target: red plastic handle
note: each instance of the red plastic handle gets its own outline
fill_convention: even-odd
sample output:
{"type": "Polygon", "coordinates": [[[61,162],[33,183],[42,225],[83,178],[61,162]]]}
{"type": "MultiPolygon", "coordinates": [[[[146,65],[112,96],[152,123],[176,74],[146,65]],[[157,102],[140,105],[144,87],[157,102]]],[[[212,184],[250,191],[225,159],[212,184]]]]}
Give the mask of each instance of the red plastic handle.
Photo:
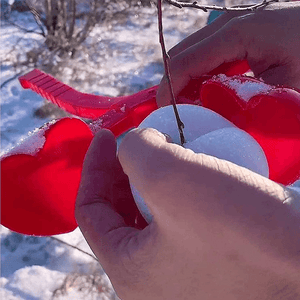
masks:
{"type": "Polygon", "coordinates": [[[63,109],[73,114],[84,118],[97,119],[109,110],[114,109],[118,110],[124,108],[125,103],[128,110],[129,109],[133,109],[140,105],[155,101],[157,86],[146,89],[133,95],[127,96],[115,97],[99,96],[80,92],[61,82],[49,75],[35,68],[34,70],[20,77],[19,80],[24,89],[30,89],[41,95],[44,98],[52,102],[63,109]]]}
{"type": "MultiPolygon", "coordinates": [[[[99,118],[109,111],[109,115],[113,117],[115,123],[117,117],[112,114],[117,113],[120,123],[123,117],[128,120],[124,123],[130,122],[137,125],[142,121],[146,113],[149,113],[157,108],[156,103],[156,93],[158,86],[154,86],[129,96],[111,97],[94,95],[80,92],[65,84],[59,81],[53,77],[35,68],[34,70],[20,77],[19,80],[23,88],[27,89],[31,89],[46,99],[52,102],[60,107],[70,113],[84,118],[95,119],[99,118]],[[129,115],[132,120],[128,119],[128,111],[135,111],[129,115]],[[125,110],[126,114],[118,113],[125,110]]],[[[206,76],[204,77],[192,80],[179,96],[178,103],[189,103],[199,99],[199,93],[200,87],[203,81],[209,78],[206,76]]],[[[237,61],[221,65],[210,73],[209,77],[215,74],[223,73],[229,76],[237,74],[242,74],[249,70],[249,66],[247,61],[237,61]]]]}

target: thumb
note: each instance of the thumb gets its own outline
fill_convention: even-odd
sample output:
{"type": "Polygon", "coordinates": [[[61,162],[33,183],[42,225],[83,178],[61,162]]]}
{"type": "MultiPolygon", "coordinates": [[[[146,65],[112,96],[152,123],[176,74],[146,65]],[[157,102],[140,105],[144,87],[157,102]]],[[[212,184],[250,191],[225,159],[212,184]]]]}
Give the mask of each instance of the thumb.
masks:
{"type": "MultiPolygon", "coordinates": [[[[124,171],[128,176],[131,182],[145,201],[155,220],[160,226],[169,225],[174,221],[178,222],[183,216],[182,212],[186,211],[186,215],[188,215],[193,206],[188,204],[193,197],[189,195],[194,193],[194,184],[191,188],[183,184],[191,182],[191,177],[195,177],[195,171],[193,167],[197,156],[192,150],[186,149],[176,144],[168,143],[166,138],[163,134],[151,128],[145,129],[135,129],[128,133],[120,145],[118,155],[119,159],[124,171]]],[[[201,176],[198,171],[196,176],[201,176]]]]}
{"type": "Polygon", "coordinates": [[[136,188],[141,189],[145,186],[144,182],[147,182],[147,186],[154,181],[159,180],[157,172],[163,172],[164,170],[163,166],[166,162],[164,155],[164,148],[168,148],[167,137],[158,131],[152,128],[146,129],[141,129],[137,128],[127,133],[119,147],[118,157],[125,173],[129,176],[130,182],[134,184],[136,188]],[[161,154],[161,159],[156,159],[157,153],[161,154]]]}
{"type": "Polygon", "coordinates": [[[122,168],[116,156],[116,142],[112,133],[107,130],[102,130],[94,138],[87,152],[83,166],[81,182],[77,196],[75,213],[77,221],[83,234],[94,252],[104,266],[105,267],[110,259],[115,260],[118,255],[117,252],[121,240],[125,240],[130,239],[131,233],[135,234],[137,230],[127,226],[122,216],[116,212],[112,204],[112,197],[114,196],[115,182],[122,172],[122,168]]]}

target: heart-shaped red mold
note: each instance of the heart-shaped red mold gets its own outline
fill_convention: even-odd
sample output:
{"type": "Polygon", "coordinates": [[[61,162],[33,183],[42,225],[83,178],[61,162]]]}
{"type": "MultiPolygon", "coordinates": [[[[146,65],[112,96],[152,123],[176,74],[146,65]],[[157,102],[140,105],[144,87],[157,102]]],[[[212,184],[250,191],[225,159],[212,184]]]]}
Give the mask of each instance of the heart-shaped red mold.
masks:
{"type": "Polygon", "coordinates": [[[1,223],[12,230],[25,234],[50,235],[73,231],[77,226],[74,214],[75,201],[80,179],[83,160],[86,152],[93,137],[92,133],[88,126],[80,120],[75,118],[66,118],[60,120],[46,128],[42,135],[45,140],[43,147],[34,155],[18,153],[4,158],[1,162],[1,171],[3,176],[1,178],[1,223]]]}
{"type": "Polygon", "coordinates": [[[270,179],[283,184],[290,184],[299,179],[300,175],[300,93],[290,88],[278,87],[270,86],[254,78],[238,76],[230,77],[223,75],[219,75],[207,81],[202,85],[201,92],[201,101],[204,106],[218,113],[232,122],[237,126],[247,132],[256,139],[263,149],[266,155],[269,164],[270,174],[270,179]]]}

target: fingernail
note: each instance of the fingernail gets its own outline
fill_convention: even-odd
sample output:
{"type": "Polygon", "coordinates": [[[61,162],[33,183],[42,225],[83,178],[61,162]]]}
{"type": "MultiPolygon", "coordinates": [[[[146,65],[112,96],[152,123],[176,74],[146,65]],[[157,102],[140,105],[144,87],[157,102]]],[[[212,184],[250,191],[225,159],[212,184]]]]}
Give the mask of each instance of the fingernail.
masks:
{"type": "Polygon", "coordinates": [[[169,135],[165,133],[161,133],[166,137],[166,141],[169,143],[173,143],[173,141],[170,135],[169,135]]]}

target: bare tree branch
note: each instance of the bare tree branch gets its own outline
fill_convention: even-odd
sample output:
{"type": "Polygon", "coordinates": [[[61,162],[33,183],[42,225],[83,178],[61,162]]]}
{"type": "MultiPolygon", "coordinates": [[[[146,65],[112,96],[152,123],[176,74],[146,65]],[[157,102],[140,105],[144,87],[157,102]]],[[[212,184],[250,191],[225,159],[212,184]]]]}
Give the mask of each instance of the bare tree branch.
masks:
{"type": "Polygon", "coordinates": [[[41,31],[41,35],[44,37],[46,37],[46,34],[44,29],[43,22],[42,22],[40,13],[36,10],[28,0],[25,1],[25,2],[34,18],[36,23],[40,29],[41,31]]]}
{"type": "Polygon", "coordinates": [[[46,26],[48,33],[49,34],[53,34],[52,21],[52,1],[50,0],[44,0],[44,4],[46,12],[46,26]]]}
{"type": "Polygon", "coordinates": [[[22,71],[16,74],[12,77],[8,79],[2,83],[1,82],[0,89],[1,89],[7,84],[12,81],[14,80],[25,73],[25,71],[22,71]]]}
{"type": "Polygon", "coordinates": [[[67,34],[67,22],[68,18],[67,11],[67,1],[63,0],[61,0],[58,2],[60,5],[60,7],[59,8],[61,12],[61,16],[62,20],[61,21],[62,25],[61,23],[62,28],[60,29],[64,32],[64,36],[68,35],[67,34]]]}
{"type": "Polygon", "coordinates": [[[99,1],[95,0],[92,3],[90,10],[90,12],[88,16],[88,20],[87,20],[85,25],[83,29],[79,32],[78,33],[76,37],[76,44],[79,45],[86,39],[89,33],[92,29],[93,27],[96,23],[96,18],[97,10],[99,6],[99,1]]]}
{"type": "Polygon", "coordinates": [[[62,240],[52,236],[49,237],[49,238],[63,244],[68,246],[81,252],[91,257],[98,262],[98,259],[93,255],[92,255],[89,253],[81,249],[66,242],[65,242],[62,240]]]}
{"type": "Polygon", "coordinates": [[[175,97],[171,81],[171,78],[169,66],[170,57],[167,53],[165,46],[163,33],[162,16],[162,5],[161,0],[158,0],[157,2],[158,16],[159,36],[162,52],[164,64],[166,78],[168,83],[169,89],[171,95],[171,99],[176,119],[178,127],[181,143],[182,147],[186,141],[183,132],[184,125],[180,118],[177,108],[176,103],[175,97]]]}
{"type": "Polygon", "coordinates": [[[260,3],[252,5],[235,7],[223,7],[215,5],[199,5],[198,6],[197,1],[191,2],[193,3],[182,2],[174,0],[164,0],[168,3],[178,8],[193,8],[202,10],[206,13],[208,10],[227,11],[253,11],[256,9],[269,5],[270,3],[279,2],[279,0],[264,0],[260,3]]]}
{"type": "Polygon", "coordinates": [[[68,39],[72,37],[74,32],[76,16],[76,5],[75,0],[71,0],[70,8],[72,13],[71,16],[71,21],[69,27],[69,32],[68,30],[67,37],[68,39]]]}
{"type": "Polygon", "coordinates": [[[9,20],[6,20],[6,22],[15,27],[23,31],[23,32],[30,33],[34,33],[39,35],[43,35],[41,36],[45,37],[43,33],[41,32],[39,32],[35,30],[30,30],[25,28],[21,26],[16,23],[9,20]]]}

